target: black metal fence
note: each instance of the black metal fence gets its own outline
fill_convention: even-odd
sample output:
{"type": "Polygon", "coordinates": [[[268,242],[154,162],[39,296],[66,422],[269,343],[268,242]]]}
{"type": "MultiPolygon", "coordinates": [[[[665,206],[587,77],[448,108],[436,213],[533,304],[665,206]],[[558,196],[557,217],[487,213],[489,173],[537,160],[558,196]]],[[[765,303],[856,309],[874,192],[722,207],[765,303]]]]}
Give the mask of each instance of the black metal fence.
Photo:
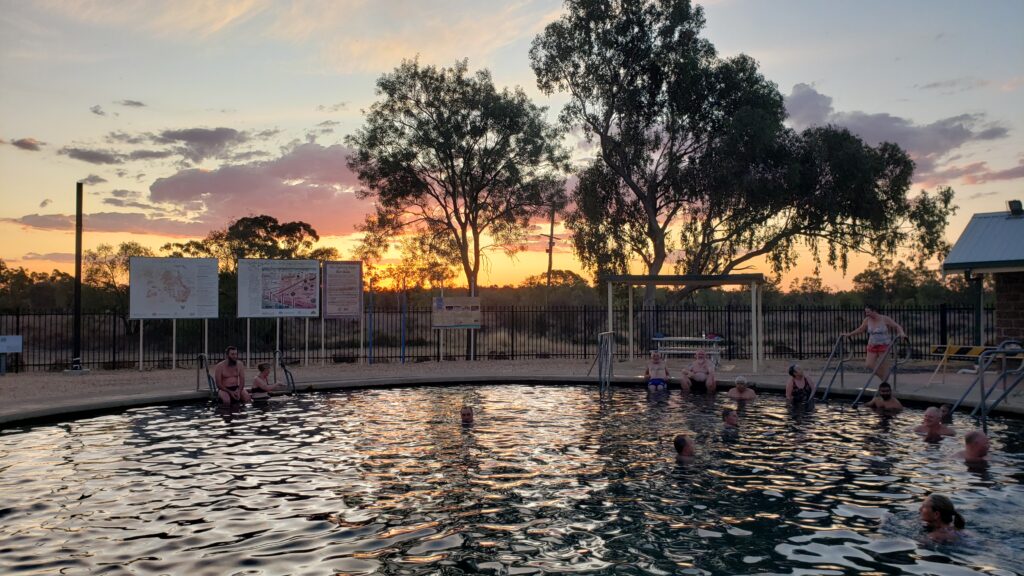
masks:
{"type": "MultiPolygon", "coordinates": [[[[178,367],[194,367],[198,354],[207,350],[216,360],[228,345],[236,345],[250,364],[272,360],[274,349],[281,349],[287,361],[316,363],[371,362],[416,362],[466,358],[470,350],[465,330],[431,330],[429,308],[400,311],[366,311],[361,349],[359,320],[275,319],[146,320],[142,325],[142,367],[169,368],[175,353],[178,367]]],[[[483,328],[477,332],[472,351],[476,359],[559,358],[590,358],[597,353],[597,333],[607,330],[607,309],[599,307],[488,307],[483,310],[483,328]]],[[[726,358],[750,358],[750,309],[728,306],[663,308],[634,310],[633,353],[642,354],[651,347],[651,336],[694,336],[713,333],[726,339],[726,358]]],[[[826,357],[838,334],[857,328],[864,315],[861,308],[805,307],[764,307],[765,352],[768,358],[826,357]]],[[[63,370],[70,365],[73,318],[69,311],[0,311],[0,335],[22,335],[24,352],[8,356],[8,371],[63,370]]],[[[82,359],[85,368],[117,369],[138,367],[140,346],[139,321],[129,321],[117,312],[84,313],[82,359]]],[[[925,356],[933,343],[973,343],[975,311],[972,307],[933,306],[884,310],[906,329],[915,358],[925,356]]],[[[618,356],[628,356],[628,310],[613,308],[618,356]]],[[[994,340],[994,309],[987,309],[984,322],[986,342],[994,340]]]]}

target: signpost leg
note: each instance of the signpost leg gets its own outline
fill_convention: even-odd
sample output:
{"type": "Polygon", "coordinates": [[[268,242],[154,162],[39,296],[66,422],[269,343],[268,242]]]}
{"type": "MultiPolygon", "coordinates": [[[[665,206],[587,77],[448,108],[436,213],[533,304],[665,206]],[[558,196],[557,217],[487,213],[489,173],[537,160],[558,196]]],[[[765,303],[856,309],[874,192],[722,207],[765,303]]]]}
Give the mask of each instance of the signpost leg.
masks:
{"type": "Polygon", "coordinates": [[[308,366],[309,354],[309,320],[308,316],[305,320],[304,332],[305,340],[305,346],[303,366],[308,366]]]}
{"type": "Polygon", "coordinates": [[[203,351],[204,355],[208,355],[208,319],[204,318],[203,323],[204,336],[203,337],[203,351]]]}
{"type": "Polygon", "coordinates": [[[252,366],[251,355],[251,318],[246,318],[246,362],[248,366],[252,366]]]}
{"type": "Polygon", "coordinates": [[[172,319],[172,345],[171,366],[170,370],[174,370],[176,366],[176,361],[177,357],[176,352],[176,319],[172,319]]]}
{"type": "Polygon", "coordinates": [[[757,283],[751,283],[750,287],[751,295],[751,320],[750,337],[751,353],[753,372],[757,373],[758,369],[757,350],[757,329],[756,312],[757,290],[757,283]]]}
{"type": "Polygon", "coordinates": [[[143,371],[143,343],[143,332],[144,334],[143,325],[143,321],[141,318],[139,321],[139,372],[143,371]]]}
{"type": "Polygon", "coordinates": [[[633,285],[628,285],[628,311],[629,315],[628,320],[628,325],[629,335],[628,339],[629,343],[629,358],[632,362],[634,358],[634,332],[633,309],[633,285]]]}
{"type": "Polygon", "coordinates": [[[320,355],[321,359],[321,366],[326,365],[325,342],[325,318],[321,315],[320,331],[320,335],[321,351],[320,355]]]}

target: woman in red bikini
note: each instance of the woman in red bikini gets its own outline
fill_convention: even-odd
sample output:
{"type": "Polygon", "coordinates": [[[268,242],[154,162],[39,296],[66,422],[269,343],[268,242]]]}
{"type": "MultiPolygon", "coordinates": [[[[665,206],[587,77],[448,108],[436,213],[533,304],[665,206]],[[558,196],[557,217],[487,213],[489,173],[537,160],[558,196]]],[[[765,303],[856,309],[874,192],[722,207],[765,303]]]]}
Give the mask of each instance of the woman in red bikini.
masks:
{"type": "Polygon", "coordinates": [[[878,312],[878,308],[872,305],[865,305],[865,319],[857,329],[842,335],[846,337],[857,335],[863,332],[868,332],[868,339],[865,363],[869,370],[873,369],[880,380],[885,381],[889,372],[889,360],[885,357],[880,363],[880,359],[887,355],[893,340],[891,330],[895,331],[898,337],[905,338],[906,334],[901,326],[891,318],[878,312]]]}

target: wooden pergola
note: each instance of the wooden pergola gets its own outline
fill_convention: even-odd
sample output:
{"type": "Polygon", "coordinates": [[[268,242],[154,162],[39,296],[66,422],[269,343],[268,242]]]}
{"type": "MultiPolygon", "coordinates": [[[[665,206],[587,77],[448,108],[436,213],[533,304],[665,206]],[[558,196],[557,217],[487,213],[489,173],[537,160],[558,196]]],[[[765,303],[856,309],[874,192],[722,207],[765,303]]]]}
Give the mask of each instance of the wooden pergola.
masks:
{"type": "MultiPolygon", "coordinates": [[[[728,285],[749,285],[751,293],[751,355],[753,363],[753,372],[757,374],[764,357],[763,322],[761,294],[761,286],[766,283],[764,275],[759,273],[745,274],[703,275],[608,275],[599,280],[607,283],[608,313],[608,332],[614,332],[612,304],[613,306],[613,284],[623,284],[631,288],[637,285],[708,287],[728,285]]],[[[632,361],[634,348],[633,303],[633,291],[628,289],[629,300],[628,328],[630,357],[632,361]]]]}

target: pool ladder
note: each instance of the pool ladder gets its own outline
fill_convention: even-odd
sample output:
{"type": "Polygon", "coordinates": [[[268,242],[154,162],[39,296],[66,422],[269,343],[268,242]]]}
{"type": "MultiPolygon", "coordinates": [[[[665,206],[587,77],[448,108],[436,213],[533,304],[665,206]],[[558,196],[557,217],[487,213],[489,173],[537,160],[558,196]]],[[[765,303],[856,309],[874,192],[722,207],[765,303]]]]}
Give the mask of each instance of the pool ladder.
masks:
{"type": "Polygon", "coordinates": [[[602,397],[610,392],[611,379],[613,375],[614,332],[603,332],[598,334],[598,354],[595,360],[598,367],[599,390],[602,397]]]}
{"type": "Polygon", "coordinates": [[[864,393],[876,375],[876,371],[891,354],[893,355],[893,362],[885,376],[879,382],[888,382],[890,375],[893,379],[891,385],[894,393],[896,389],[896,381],[899,365],[910,359],[911,355],[911,347],[908,345],[901,347],[907,353],[904,355],[899,354],[901,349],[899,345],[904,342],[909,343],[909,339],[904,336],[893,339],[886,348],[885,352],[881,355],[869,374],[868,378],[864,385],[859,392],[852,404],[855,406],[859,403],[864,393]]]}
{"type": "Polygon", "coordinates": [[[281,350],[274,350],[274,356],[275,362],[281,367],[283,371],[288,392],[294,395],[295,389],[295,380],[293,374],[288,368],[284,360],[283,354],[281,350]]]}
{"type": "Polygon", "coordinates": [[[978,365],[978,375],[959,399],[953,406],[950,412],[954,412],[959,408],[975,386],[979,386],[979,404],[971,411],[970,416],[980,416],[983,430],[987,433],[987,416],[989,412],[997,407],[1024,378],[1024,349],[1018,340],[1006,340],[994,349],[987,350],[979,356],[978,365]],[[990,388],[986,391],[985,375],[987,370],[997,358],[1002,360],[1002,370],[990,388]],[[988,405],[988,399],[1002,380],[1005,390],[994,402],[988,405]],[[1022,361],[1016,369],[1009,369],[1008,362],[1012,357],[1022,361]],[[1006,382],[1013,376],[1013,383],[1007,386],[1006,382]]]}
{"type": "MultiPolygon", "coordinates": [[[[830,390],[837,377],[839,378],[841,389],[844,385],[844,380],[845,372],[844,367],[845,363],[852,359],[853,352],[852,347],[847,345],[850,337],[844,336],[839,336],[835,342],[829,356],[814,388],[815,392],[818,390],[826,374],[832,371],[831,379],[826,387],[822,397],[822,401],[826,401],[830,392],[830,390]],[[833,368],[833,362],[837,363],[833,368]]],[[[813,403],[813,393],[807,400],[808,404],[813,403]]]]}
{"type": "Polygon", "coordinates": [[[215,381],[209,370],[209,360],[208,355],[204,353],[200,353],[197,358],[196,389],[197,393],[201,389],[202,375],[205,370],[207,386],[211,397],[215,399],[218,395],[218,389],[215,381]]]}

